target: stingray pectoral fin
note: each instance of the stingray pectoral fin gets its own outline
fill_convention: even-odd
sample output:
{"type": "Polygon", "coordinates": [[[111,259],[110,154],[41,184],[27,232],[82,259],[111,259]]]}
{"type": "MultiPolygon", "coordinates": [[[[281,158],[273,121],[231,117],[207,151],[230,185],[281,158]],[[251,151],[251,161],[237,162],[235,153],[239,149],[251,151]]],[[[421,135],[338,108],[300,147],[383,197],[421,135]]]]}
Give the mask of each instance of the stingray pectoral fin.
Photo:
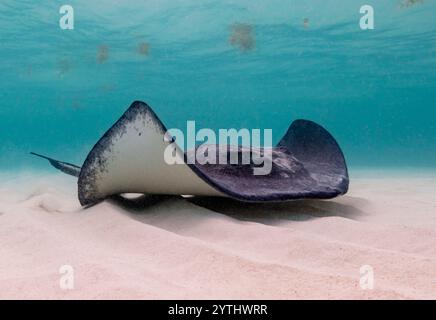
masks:
{"type": "Polygon", "coordinates": [[[72,176],[79,177],[81,167],[78,166],[73,164],[57,160],[51,158],[34,152],[30,152],[30,154],[40,157],[44,159],[48,160],[51,165],[62,172],[72,176]]]}
{"type": "Polygon", "coordinates": [[[277,147],[285,148],[300,161],[304,164],[310,175],[323,184],[336,190],[338,194],[344,194],[348,191],[349,181],[348,172],[346,162],[342,151],[335,139],[326,129],[312,121],[306,120],[295,120],[278,144],[277,147]]]}
{"type": "MultiPolygon", "coordinates": [[[[105,134],[100,139],[91,150],[83,164],[78,181],[78,192],[79,200],[82,205],[89,205],[114,195],[124,193],[139,193],[151,195],[179,195],[183,194],[200,195],[222,195],[222,194],[196,174],[186,163],[176,164],[168,164],[164,157],[167,147],[173,142],[163,140],[167,130],[155,113],[146,103],[136,100],[105,134]]],[[[183,162],[184,154],[178,147],[174,151],[179,159],[183,162]]]]}

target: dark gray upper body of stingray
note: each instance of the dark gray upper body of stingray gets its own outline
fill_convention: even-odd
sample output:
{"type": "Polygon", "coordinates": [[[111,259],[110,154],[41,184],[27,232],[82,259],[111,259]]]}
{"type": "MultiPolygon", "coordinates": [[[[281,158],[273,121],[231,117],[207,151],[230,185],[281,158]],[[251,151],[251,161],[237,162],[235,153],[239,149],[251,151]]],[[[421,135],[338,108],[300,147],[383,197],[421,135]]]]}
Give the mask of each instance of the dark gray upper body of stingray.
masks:
{"type": "MultiPolygon", "coordinates": [[[[273,150],[272,159],[272,171],[266,175],[253,175],[253,164],[187,164],[192,171],[200,178],[223,195],[242,201],[279,201],[310,198],[319,198],[326,199],[347,193],[349,181],[346,163],[342,151],[333,137],[321,126],[311,121],[303,120],[296,120],[291,125],[284,136],[273,150]]],[[[133,120],[139,115],[146,115],[151,118],[153,123],[163,134],[167,131],[165,127],[150,107],[143,102],[135,101],[121,117],[103,136],[95,145],[87,157],[82,167],[35,154],[47,159],[56,168],[68,174],[79,177],[78,186],[79,199],[82,205],[88,205],[102,200],[110,195],[103,196],[97,192],[95,167],[96,163],[104,166],[104,159],[102,155],[115,138],[125,133],[126,124],[133,120]]],[[[118,193],[139,192],[141,190],[129,190],[125,189],[118,193]]]]}

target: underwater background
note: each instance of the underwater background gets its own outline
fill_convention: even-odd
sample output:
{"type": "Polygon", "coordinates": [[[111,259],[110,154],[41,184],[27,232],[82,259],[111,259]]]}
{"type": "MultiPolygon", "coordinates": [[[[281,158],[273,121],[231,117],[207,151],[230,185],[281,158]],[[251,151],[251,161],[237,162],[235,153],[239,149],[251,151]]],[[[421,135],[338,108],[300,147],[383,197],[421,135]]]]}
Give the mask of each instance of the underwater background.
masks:
{"type": "Polygon", "coordinates": [[[436,161],[436,1],[424,0],[333,1],[329,0],[212,1],[172,0],[87,1],[83,0],[57,1],[1,0],[0,5],[0,170],[10,170],[48,167],[46,163],[29,155],[33,151],[81,165],[93,145],[134,100],[142,100],[150,105],[168,128],[186,129],[186,120],[195,120],[198,128],[272,128],[274,142],[278,142],[293,120],[300,118],[313,120],[328,129],[338,141],[350,167],[435,168],[436,161]],[[62,30],[59,26],[59,7],[69,3],[74,9],[74,30],[62,30]],[[374,6],[375,30],[360,30],[360,7],[366,4],[374,6]]]}

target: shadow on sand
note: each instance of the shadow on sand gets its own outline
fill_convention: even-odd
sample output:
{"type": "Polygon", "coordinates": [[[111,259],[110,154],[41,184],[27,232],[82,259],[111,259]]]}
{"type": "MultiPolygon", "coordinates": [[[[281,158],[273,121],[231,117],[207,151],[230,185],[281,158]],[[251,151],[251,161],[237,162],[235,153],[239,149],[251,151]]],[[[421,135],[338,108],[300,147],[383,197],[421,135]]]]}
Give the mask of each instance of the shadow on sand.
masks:
{"type": "Polygon", "coordinates": [[[193,197],[150,195],[144,195],[134,198],[125,198],[121,196],[112,197],[111,202],[125,209],[138,218],[152,212],[155,205],[164,205],[170,202],[174,203],[180,201],[180,206],[186,208],[187,203],[242,221],[248,221],[272,225],[285,221],[302,221],[325,217],[341,217],[349,219],[358,219],[367,213],[362,209],[368,205],[368,201],[361,198],[346,196],[331,200],[299,200],[283,202],[255,203],[242,202],[226,198],[214,197],[193,197]]]}
{"type": "Polygon", "coordinates": [[[227,215],[238,220],[258,222],[270,224],[281,220],[302,221],[317,218],[334,216],[352,219],[357,219],[366,213],[360,208],[359,204],[363,206],[368,202],[366,200],[347,197],[340,202],[337,200],[299,200],[282,202],[258,203],[247,203],[225,198],[203,198],[197,197],[188,199],[192,203],[216,212],[227,215]]]}

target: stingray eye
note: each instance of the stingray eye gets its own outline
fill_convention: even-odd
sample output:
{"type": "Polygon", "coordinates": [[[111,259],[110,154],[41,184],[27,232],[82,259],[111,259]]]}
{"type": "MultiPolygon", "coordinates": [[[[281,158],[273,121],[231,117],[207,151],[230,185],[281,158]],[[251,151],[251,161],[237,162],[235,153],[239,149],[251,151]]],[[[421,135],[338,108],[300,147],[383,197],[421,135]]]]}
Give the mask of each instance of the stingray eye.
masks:
{"type": "Polygon", "coordinates": [[[176,136],[172,136],[171,138],[171,142],[175,142],[176,140],[176,136]]]}

